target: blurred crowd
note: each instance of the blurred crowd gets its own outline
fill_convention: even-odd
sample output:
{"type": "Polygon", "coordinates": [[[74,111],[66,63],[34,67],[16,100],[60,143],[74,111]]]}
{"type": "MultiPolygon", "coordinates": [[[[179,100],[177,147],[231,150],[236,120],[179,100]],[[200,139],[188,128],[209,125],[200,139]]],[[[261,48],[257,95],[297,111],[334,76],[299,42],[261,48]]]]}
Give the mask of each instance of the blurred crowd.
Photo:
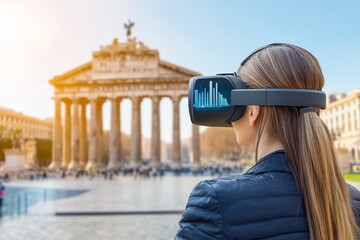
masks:
{"type": "Polygon", "coordinates": [[[212,166],[204,166],[194,169],[190,167],[184,167],[172,169],[170,166],[164,165],[159,168],[155,168],[145,164],[134,168],[105,169],[100,170],[98,169],[83,170],[85,169],[73,170],[66,170],[62,169],[55,171],[51,171],[46,169],[30,170],[13,173],[5,173],[7,172],[0,173],[0,178],[5,182],[12,180],[38,180],[50,178],[55,179],[62,179],[69,178],[82,179],[86,178],[90,180],[97,178],[101,178],[105,180],[113,180],[120,176],[127,177],[131,177],[136,180],[155,178],[161,178],[164,176],[210,176],[217,177],[232,174],[239,174],[244,171],[243,167],[235,165],[233,166],[222,165],[220,164],[212,166]]]}

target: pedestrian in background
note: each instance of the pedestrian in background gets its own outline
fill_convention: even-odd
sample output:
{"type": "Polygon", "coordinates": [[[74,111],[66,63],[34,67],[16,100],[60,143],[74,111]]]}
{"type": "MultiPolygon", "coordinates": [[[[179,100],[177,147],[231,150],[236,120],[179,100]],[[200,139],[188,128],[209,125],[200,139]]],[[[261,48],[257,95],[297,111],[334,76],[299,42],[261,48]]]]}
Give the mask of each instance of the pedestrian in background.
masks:
{"type": "Polygon", "coordinates": [[[2,215],[3,199],[3,198],[5,194],[5,187],[1,181],[0,182],[0,216],[2,215]]]}

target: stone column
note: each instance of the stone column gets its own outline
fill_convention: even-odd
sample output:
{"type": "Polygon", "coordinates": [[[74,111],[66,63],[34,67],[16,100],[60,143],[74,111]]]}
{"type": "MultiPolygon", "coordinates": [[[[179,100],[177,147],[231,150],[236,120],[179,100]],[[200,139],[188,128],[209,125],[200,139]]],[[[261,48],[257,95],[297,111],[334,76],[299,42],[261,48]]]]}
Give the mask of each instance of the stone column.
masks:
{"type": "Polygon", "coordinates": [[[99,167],[104,165],[104,158],[103,139],[103,126],[102,113],[102,109],[103,103],[106,101],[103,99],[98,99],[97,106],[97,136],[98,140],[97,141],[97,148],[98,146],[97,153],[97,159],[98,165],[99,167]]]}
{"type": "Polygon", "coordinates": [[[159,108],[161,97],[157,96],[153,96],[155,97],[152,97],[152,128],[151,149],[151,161],[152,159],[151,165],[156,168],[159,169],[161,166],[161,153],[160,148],[161,150],[160,120],[160,113],[159,108]]]}
{"type": "Polygon", "coordinates": [[[61,167],[61,160],[62,142],[62,138],[61,133],[62,135],[61,126],[61,100],[55,98],[55,113],[53,127],[53,133],[52,154],[52,161],[49,167],[49,169],[55,170],[61,167]]]}
{"type": "Polygon", "coordinates": [[[342,121],[343,127],[344,125],[343,131],[344,129],[345,133],[347,133],[351,130],[350,129],[349,123],[348,125],[350,119],[348,119],[348,114],[345,114],[344,119],[344,121],[342,121]]]}
{"type": "Polygon", "coordinates": [[[68,100],[65,101],[65,123],[64,139],[63,140],[64,142],[63,147],[64,145],[63,152],[62,167],[66,168],[68,165],[71,158],[71,102],[68,100]]]}
{"type": "Polygon", "coordinates": [[[180,132],[180,121],[179,110],[180,96],[175,96],[172,98],[173,104],[173,144],[172,153],[173,167],[176,168],[180,168],[181,166],[181,151],[180,132]]]}
{"type": "Polygon", "coordinates": [[[354,156],[354,162],[359,163],[360,157],[360,140],[356,140],[358,141],[353,142],[354,156]]]}
{"type": "Polygon", "coordinates": [[[350,113],[355,115],[352,115],[348,121],[351,121],[351,127],[352,131],[356,131],[357,130],[357,126],[355,125],[357,125],[355,121],[357,120],[355,120],[357,117],[354,112],[352,110],[352,113],[350,113]]]}
{"type": "Polygon", "coordinates": [[[80,145],[79,126],[79,101],[78,99],[74,99],[73,104],[72,127],[72,140],[71,161],[68,167],[69,169],[74,171],[78,170],[79,166],[79,159],[80,145]]]}
{"type": "Polygon", "coordinates": [[[193,163],[193,169],[196,170],[200,170],[201,166],[200,161],[200,141],[199,130],[199,126],[194,124],[192,126],[192,134],[193,136],[192,141],[192,145],[193,163]]]}
{"type": "Polygon", "coordinates": [[[121,139],[120,124],[120,103],[121,99],[119,100],[115,98],[111,100],[111,127],[109,139],[109,160],[107,168],[110,169],[115,169],[119,167],[120,159],[120,143],[121,139]]]}
{"type": "Polygon", "coordinates": [[[142,98],[138,96],[135,96],[131,98],[132,102],[132,121],[131,146],[130,167],[133,168],[138,166],[141,164],[142,156],[141,150],[142,150],[141,146],[142,142],[141,135],[141,104],[142,98]]]}
{"type": "Polygon", "coordinates": [[[359,130],[360,130],[360,101],[359,103],[355,113],[355,120],[357,124],[356,129],[359,130]]]}
{"type": "Polygon", "coordinates": [[[86,166],[86,170],[90,171],[91,169],[96,168],[97,168],[97,152],[98,148],[97,127],[97,103],[96,99],[91,99],[90,102],[91,110],[90,127],[89,146],[89,153],[88,155],[89,159],[86,166]]]}
{"type": "Polygon", "coordinates": [[[88,139],[87,126],[86,109],[87,103],[85,100],[81,102],[81,108],[80,127],[80,164],[81,168],[84,168],[86,165],[88,158],[88,139]]]}

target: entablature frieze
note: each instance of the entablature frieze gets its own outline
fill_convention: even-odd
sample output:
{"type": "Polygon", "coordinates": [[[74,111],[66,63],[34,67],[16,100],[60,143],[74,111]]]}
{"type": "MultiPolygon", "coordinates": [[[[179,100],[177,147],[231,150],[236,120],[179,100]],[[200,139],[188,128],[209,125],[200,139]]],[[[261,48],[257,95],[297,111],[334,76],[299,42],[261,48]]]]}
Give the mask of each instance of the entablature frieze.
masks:
{"type": "Polygon", "coordinates": [[[137,85],[133,84],[111,85],[103,85],[83,86],[59,87],[55,89],[55,95],[61,94],[65,93],[66,94],[70,93],[80,95],[97,94],[108,93],[118,95],[131,91],[132,92],[144,91],[149,93],[152,95],[153,92],[178,90],[182,90],[187,91],[188,89],[188,82],[181,82],[183,83],[176,82],[171,83],[167,83],[149,84],[139,84],[137,85]]]}
{"type": "Polygon", "coordinates": [[[140,78],[142,77],[135,78],[131,78],[127,77],[123,78],[111,78],[101,79],[97,78],[93,79],[88,79],[73,81],[57,82],[59,83],[54,84],[55,88],[74,87],[95,86],[93,85],[103,86],[107,86],[128,85],[135,84],[139,85],[139,84],[143,85],[154,84],[158,85],[159,84],[186,83],[184,82],[188,83],[190,78],[182,78],[184,77],[178,78],[175,77],[171,78],[172,77],[166,78],[149,78],[149,76],[146,77],[148,78],[140,78]]]}
{"type": "Polygon", "coordinates": [[[179,101],[182,98],[188,96],[188,90],[168,90],[166,91],[148,92],[144,91],[134,92],[125,92],[117,95],[110,93],[103,93],[87,95],[83,94],[65,93],[60,93],[55,95],[55,99],[58,99],[63,102],[72,102],[76,99],[79,99],[83,103],[87,103],[92,100],[96,99],[100,99],[103,101],[114,99],[120,100],[121,99],[131,99],[135,97],[144,98],[148,98],[153,99],[151,98],[157,97],[161,99],[164,98],[168,98],[179,101]]]}

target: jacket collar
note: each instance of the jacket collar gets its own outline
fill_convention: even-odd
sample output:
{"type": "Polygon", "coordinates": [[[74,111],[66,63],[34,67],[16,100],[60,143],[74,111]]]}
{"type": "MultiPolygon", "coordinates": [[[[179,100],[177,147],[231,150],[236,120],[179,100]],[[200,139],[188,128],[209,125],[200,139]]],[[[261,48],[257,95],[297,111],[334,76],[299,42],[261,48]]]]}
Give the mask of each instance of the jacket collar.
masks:
{"type": "Polygon", "coordinates": [[[272,152],[265,156],[259,159],[257,163],[245,172],[245,174],[249,174],[256,175],[267,172],[283,172],[292,174],[292,170],[290,161],[286,154],[284,150],[279,150],[272,152]]]}

